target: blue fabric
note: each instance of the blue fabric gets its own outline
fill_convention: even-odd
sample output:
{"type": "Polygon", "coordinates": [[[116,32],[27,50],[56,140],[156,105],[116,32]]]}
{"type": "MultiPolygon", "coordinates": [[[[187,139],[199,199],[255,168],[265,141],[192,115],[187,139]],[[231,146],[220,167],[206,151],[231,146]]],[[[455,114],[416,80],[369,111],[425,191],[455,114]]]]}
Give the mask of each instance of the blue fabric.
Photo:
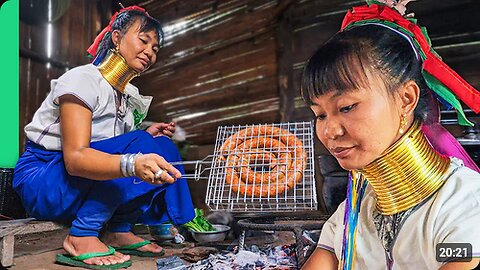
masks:
{"type": "MultiPolygon", "coordinates": [[[[109,231],[120,232],[130,231],[132,224],[139,222],[146,224],[157,224],[170,221],[177,225],[185,223],[193,219],[195,215],[186,179],[179,179],[173,184],[167,184],[156,186],[146,183],[135,177],[119,178],[106,181],[96,181],[69,175],[65,169],[62,152],[47,150],[36,144],[28,141],[25,152],[19,159],[15,169],[13,182],[14,188],[20,196],[27,212],[36,219],[57,221],[71,226],[70,234],[76,236],[98,236],[99,231],[106,225],[109,231]]],[[[144,131],[134,131],[108,139],[91,143],[92,148],[112,154],[139,153],[155,153],[163,157],[170,162],[181,160],[178,150],[169,138],[162,136],[154,138],[148,133],[144,131]]],[[[184,171],[182,166],[175,166],[183,175],[184,171]]]]}

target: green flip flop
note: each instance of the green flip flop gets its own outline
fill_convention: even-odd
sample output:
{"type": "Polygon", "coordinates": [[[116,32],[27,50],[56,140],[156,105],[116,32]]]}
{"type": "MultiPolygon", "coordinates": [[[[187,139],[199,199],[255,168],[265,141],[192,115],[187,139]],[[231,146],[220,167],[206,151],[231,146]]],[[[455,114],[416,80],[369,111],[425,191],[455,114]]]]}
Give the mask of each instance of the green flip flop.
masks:
{"type": "Polygon", "coordinates": [[[147,240],[133,244],[119,247],[115,248],[117,251],[123,254],[138,256],[143,257],[160,257],[164,255],[166,250],[162,249],[162,251],[158,253],[146,251],[142,251],[136,250],[139,248],[152,243],[151,241],[147,240]]]}
{"type": "Polygon", "coordinates": [[[111,265],[93,265],[85,263],[82,261],[90,258],[99,257],[109,256],[114,254],[116,250],[112,247],[108,246],[109,250],[105,252],[96,252],[86,253],[76,256],[72,256],[68,254],[56,254],[56,263],[70,266],[81,267],[89,269],[108,269],[108,270],[112,269],[127,268],[133,264],[130,260],[125,262],[111,265]]]}

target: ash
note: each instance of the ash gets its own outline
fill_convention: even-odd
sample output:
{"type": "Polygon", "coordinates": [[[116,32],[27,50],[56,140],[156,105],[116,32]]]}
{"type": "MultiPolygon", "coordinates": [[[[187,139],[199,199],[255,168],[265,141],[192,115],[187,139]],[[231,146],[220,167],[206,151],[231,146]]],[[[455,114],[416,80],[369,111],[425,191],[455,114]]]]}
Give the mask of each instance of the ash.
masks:
{"type": "Polygon", "coordinates": [[[165,270],[169,269],[182,270],[246,270],[269,269],[289,270],[297,269],[297,262],[295,254],[295,244],[263,248],[253,245],[247,250],[235,250],[231,252],[224,251],[216,254],[212,254],[207,258],[200,261],[194,264],[188,265],[180,264],[181,259],[177,257],[170,257],[157,260],[157,270],[165,270]],[[165,264],[166,261],[174,262],[176,264],[165,264]]]}

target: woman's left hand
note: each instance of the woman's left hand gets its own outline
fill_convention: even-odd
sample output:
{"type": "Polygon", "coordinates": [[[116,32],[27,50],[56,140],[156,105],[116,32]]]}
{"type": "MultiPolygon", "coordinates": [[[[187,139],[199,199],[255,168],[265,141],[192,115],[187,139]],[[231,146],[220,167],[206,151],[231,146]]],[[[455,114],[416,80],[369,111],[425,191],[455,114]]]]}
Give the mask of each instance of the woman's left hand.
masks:
{"type": "Polygon", "coordinates": [[[150,126],[146,131],[150,134],[155,137],[163,135],[167,136],[171,138],[175,132],[175,122],[171,122],[169,123],[155,123],[150,126]]]}

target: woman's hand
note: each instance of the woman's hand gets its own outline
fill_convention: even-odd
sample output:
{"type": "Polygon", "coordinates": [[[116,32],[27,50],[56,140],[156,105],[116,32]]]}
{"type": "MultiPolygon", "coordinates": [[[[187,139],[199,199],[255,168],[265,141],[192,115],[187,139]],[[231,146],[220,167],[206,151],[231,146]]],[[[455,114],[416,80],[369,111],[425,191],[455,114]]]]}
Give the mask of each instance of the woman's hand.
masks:
{"type": "Polygon", "coordinates": [[[174,183],[177,179],[181,177],[181,173],[175,167],[170,164],[162,157],[156,154],[147,154],[139,156],[135,159],[135,175],[145,182],[152,184],[158,184],[156,185],[167,183],[174,183]]]}
{"type": "Polygon", "coordinates": [[[150,134],[155,137],[163,135],[167,136],[171,138],[175,132],[175,122],[171,122],[169,123],[155,123],[150,126],[146,131],[150,134]]]}

